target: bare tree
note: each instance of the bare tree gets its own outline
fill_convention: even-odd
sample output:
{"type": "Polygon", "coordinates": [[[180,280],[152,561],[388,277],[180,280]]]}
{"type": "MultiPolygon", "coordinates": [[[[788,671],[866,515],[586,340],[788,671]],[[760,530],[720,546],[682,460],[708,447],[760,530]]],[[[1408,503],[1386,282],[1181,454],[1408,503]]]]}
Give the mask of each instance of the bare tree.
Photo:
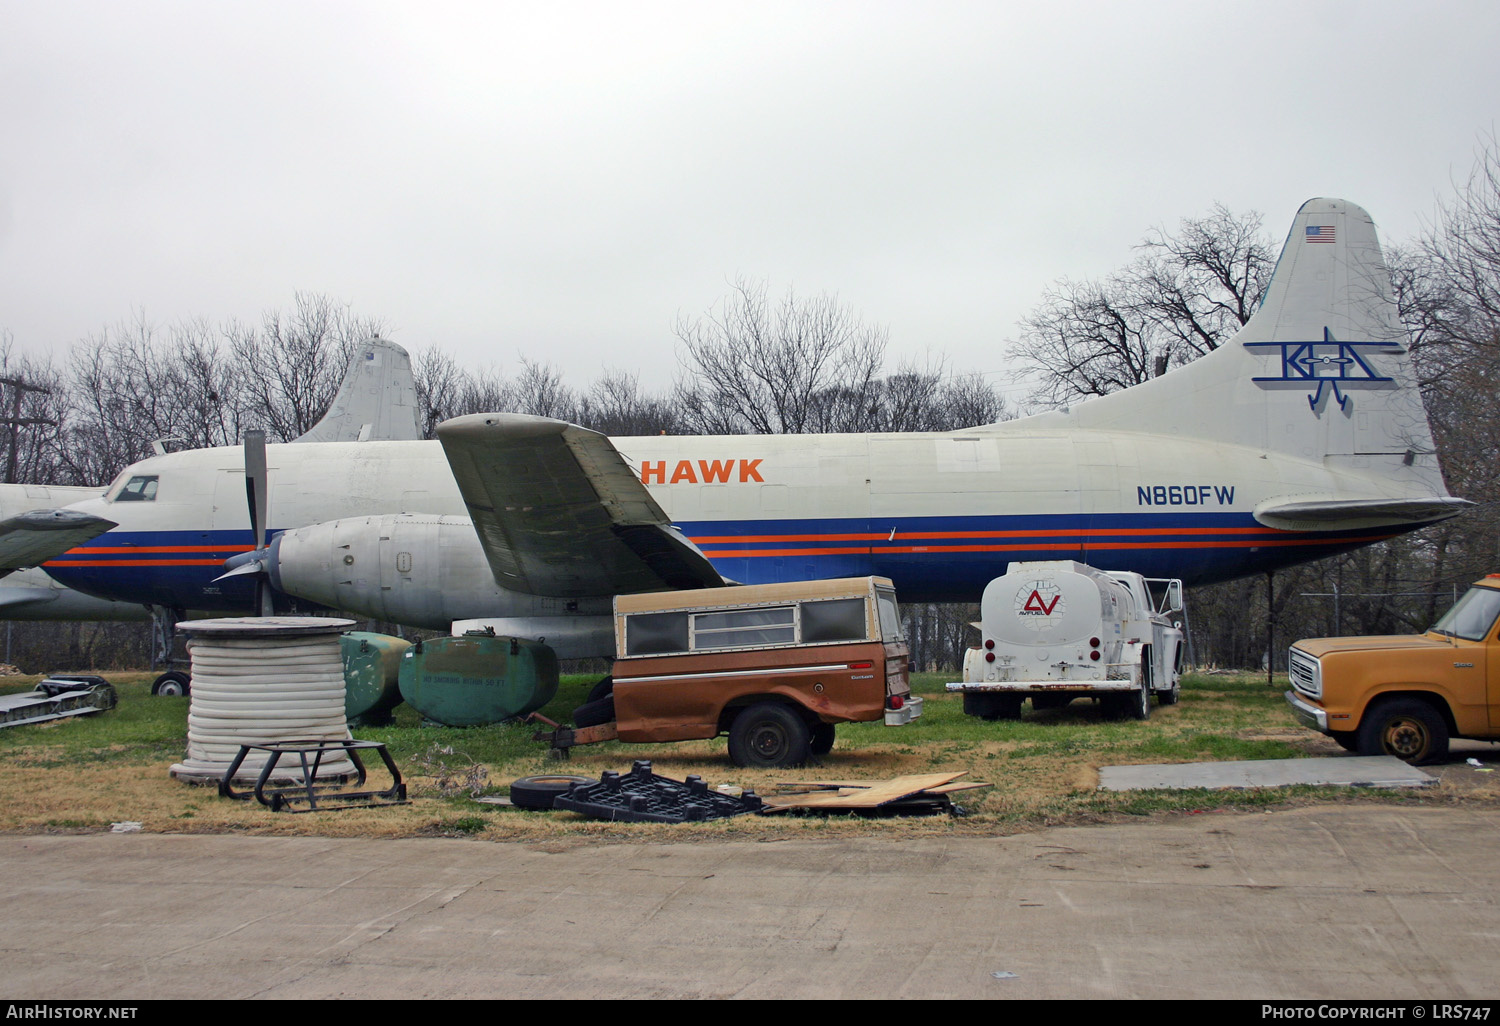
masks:
{"type": "Polygon", "coordinates": [[[271,310],[263,316],[260,328],[232,324],[226,332],[238,362],[250,397],[249,413],[261,421],[270,438],[288,441],[310,429],[330,406],[356,345],[382,330],[382,320],[355,316],[346,305],[319,294],[297,292],[291,311],[271,310]]]}
{"type": "Polygon", "coordinates": [[[820,429],[819,405],[836,389],[864,392],[877,377],[888,341],[884,328],[868,327],[834,296],[823,294],[804,301],[790,289],[774,309],[767,299],[767,284],[740,278],[733,283],[733,291],[703,318],[678,320],[675,331],[681,345],[680,357],[683,373],[674,395],[687,431],[703,434],[750,433],[806,433],[820,429]]]}
{"type": "Polygon", "coordinates": [[[1139,246],[1137,259],[1100,282],[1060,281],[1045,292],[1041,303],[1022,322],[1019,336],[1010,342],[1010,357],[1038,381],[1032,400],[1049,407],[1110,393],[1147,380],[1173,365],[1183,364],[1218,347],[1246,323],[1258,305],[1274,268],[1274,255],[1258,212],[1236,215],[1219,203],[1206,216],[1184,219],[1175,233],[1154,227],[1139,246]]]}

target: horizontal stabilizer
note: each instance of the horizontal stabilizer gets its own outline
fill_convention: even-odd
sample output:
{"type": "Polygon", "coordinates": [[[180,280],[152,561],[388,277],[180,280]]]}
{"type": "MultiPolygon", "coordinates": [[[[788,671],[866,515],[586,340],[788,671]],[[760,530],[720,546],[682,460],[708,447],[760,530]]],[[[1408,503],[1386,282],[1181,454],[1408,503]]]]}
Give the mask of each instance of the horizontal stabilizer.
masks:
{"type": "Polygon", "coordinates": [[[104,533],[116,526],[115,522],[90,514],[72,510],[33,510],[0,521],[0,575],[20,569],[36,566],[104,533]]]}
{"type": "Polygon", "coordinates": [[[1329,531],[1435,522],[1455,516],[1475,504],[1467,500],[1444,496],[1430,496],[1419,498],[1391,499],[1286,501],[1280,498],[1268,500],[1258,505],[1254,512],[1255,519],[1264,526],[1285,530],[1308,531],[1329,531]]]}
{"type": "Polygon", "coordinates": [[[497,583],[505,588],[538,595],[572,597],[721,585],[724,580],[696,547],[678,531],[607,437],[597,432],[553,419],[516,414],[476,414],[441,423],[437,432],[497,583]]]}

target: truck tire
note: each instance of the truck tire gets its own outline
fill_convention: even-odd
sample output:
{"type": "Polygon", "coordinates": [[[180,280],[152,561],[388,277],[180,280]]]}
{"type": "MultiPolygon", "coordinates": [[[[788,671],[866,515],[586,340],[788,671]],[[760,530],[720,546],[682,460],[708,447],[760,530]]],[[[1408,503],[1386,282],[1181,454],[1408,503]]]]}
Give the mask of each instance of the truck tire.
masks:
{"type": "Polygon", "coordinates": [[[728,747],[731,759],[736,766],[756,768],[795,767],[806,762],[810,756],[811,730],[799,713],[781,703],[767,702],[750,706],[739,713],[730,727],[728,747]]]}
{"type": "Polygon", "coordinates": [[[1353,731],[1329,731],[1328,736],[1340,746],[1343,750],[1356,753],[1358,746],[1357,733],[1353,731]]]}
{"type": "Polygon", "coordinates": [[[813,755],[821,756],[830,752],[835,742],[835,725],[826,723],[820,722],[813,726],[811,731],[810,750],[813,755]]]}
{"type": "Polygon", "coordinates": [[[1020,719],[1023,696],[977,692],[963,692],[963,710],[966,715],[975,716],[986,721],[995,721],[1005,719],[1020,719]]]}
{"type": "Polygon", "coordinates": [[[1168,706],[1178,704],[1180,697],[1180,681],[1174,681],[1170,689],[1158,691],[1156,693],[1159,706],[1168,706]]]}
{"type": "Polygon", "coordinates": [[[1442,716],[1431,705],[1418,699],[1396,698],[1376,703],[1367,709],[1356,732],[1356,747],[1360,755],[1392,755],[1415,766],[1442,759],[1448,752],[1449,734],[1442,716]]]}
{"type": "Polygon", "coordinates": [[[1127,714],[1130,718],[1143,721],[1149,719],[1151,711],[1151,690],[1149,679],[1143,681],[1139,688],[1128,695],[1126,708],[1127,714]]]}

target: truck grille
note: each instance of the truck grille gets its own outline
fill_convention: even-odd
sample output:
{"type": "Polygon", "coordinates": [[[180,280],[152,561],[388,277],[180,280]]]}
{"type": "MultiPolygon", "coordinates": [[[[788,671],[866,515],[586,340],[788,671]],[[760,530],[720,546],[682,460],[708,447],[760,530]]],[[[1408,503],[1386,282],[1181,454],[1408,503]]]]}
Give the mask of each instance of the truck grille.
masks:
{"type": "Polygon", "coordinates": [[[1300,693],[1314,699],[1321,699],[1322,691],[1320,665],[1317,659],[1294,647],[1289,650],[1289,675],[1292,686],[1300,693]]]}

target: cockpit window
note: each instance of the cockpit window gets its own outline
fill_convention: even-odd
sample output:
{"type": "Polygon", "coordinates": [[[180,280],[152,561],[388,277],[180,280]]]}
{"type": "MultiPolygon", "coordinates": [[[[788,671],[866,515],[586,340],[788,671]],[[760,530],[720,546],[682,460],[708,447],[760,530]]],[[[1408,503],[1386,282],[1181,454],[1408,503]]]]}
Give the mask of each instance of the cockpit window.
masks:
{"type": "Polygon", "coordinates": [[[119,502],[132,501],[155,501],[158,485],[158,477],[154,475],[137,475],[130,478],[119,490],[115,495],[113,501],[119,502]]]}

